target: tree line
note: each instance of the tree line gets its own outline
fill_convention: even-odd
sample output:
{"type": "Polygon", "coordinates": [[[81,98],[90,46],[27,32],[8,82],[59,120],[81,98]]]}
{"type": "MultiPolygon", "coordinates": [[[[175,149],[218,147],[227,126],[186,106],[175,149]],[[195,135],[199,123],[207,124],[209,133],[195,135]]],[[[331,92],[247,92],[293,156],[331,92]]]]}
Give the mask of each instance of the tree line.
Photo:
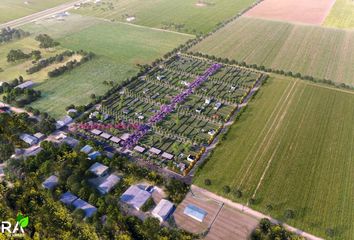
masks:
{"type": "Polygon", "coordinates": [[[17,40],[28,36],[30,35],[30,33],[25,31],[21,29],[16,29],[8,27],[6,28],[1,29],[0,34],[0,43],[4,43],[9,42],[13,40],[17,40]]]}

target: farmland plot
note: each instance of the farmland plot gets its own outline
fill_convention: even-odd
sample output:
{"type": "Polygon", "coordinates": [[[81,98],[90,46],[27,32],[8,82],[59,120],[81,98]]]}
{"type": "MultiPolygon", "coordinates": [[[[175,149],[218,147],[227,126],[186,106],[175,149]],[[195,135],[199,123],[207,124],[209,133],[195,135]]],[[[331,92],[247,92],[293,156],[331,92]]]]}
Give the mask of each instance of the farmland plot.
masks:
{"type": "Polygon", "coordinates": [[[172,30],[194,34],[202,32],[205,33],[211,30],[219,23],[234,16],[255,2],[255,0],[235,0],[231,1],[227,0],[200,1],[196,0],[180,0],[176,1],[172,0],[123,0],[117,1],[107,0],[103,0],[99,3],[90,3],[85,5],[80,9],[73,12],[85,15],[94,16],[116,21],[122,21],[152,27],[172,30]]]}
{"type": "Polygon", "coordinates": [[[275,0],[264,0],[245,14],[246,16],[262,18],[285,21],[292,22],[304,23],[308,24],[321,25],[330,11],[335,1],[336,0],[281,0],[283,1],[275,0]]]}
{"type": "Polygon", "coordinates": [[[325,26],[340,28],[349,29],[353,29],[354,27],[354,2],[351,0],[336,0],[336,1],[330,13],[327,17],[324,23],[325,26]]]}
{"type": "Polygon", "coordinates": [[[324,79],[350,84],[354,83],[354,32],[314,26],[296,25],[273,21],[242,17],[228,25],[192,48],[191,51],[200,52],[215,56],[243,61],[249,64],[253,64],[262,65],[269,68],[287,71],[298,72],[302,74],[324,79]]]}
{"type": "Polygon", "coordinates": [[[354,139],[354,128],[352,123],[354,116],[354,93],[309,84],[299,80],[277,79],[272,79],[265,84],[239,120],[232,127],[226,138],[215,151],[211,158],[201,170],[196,179],[196,184],[239,202],[247,203],[251,197],[256,201],[251,207],[271,215],[294,226],[319,236],[326,237],[326,228],[334,229],[335,233],[334,239],[353,239],[354,233],[354,208],[352,202],[354,191],[354,164],[352,160],[354,139]],[[285,210],[291,210],[295,213],[293,219],[284,218],[285,210]],[[232,192],[228,194],[224,193],[222,187],[226,185],[231,186],[232,192]],[[239,188],[242,192],[242,197],[238,198],[233,192],[239,188]],[[212,184],[207,187],[204,183],[204,179],[210,179],[212,184]]]}

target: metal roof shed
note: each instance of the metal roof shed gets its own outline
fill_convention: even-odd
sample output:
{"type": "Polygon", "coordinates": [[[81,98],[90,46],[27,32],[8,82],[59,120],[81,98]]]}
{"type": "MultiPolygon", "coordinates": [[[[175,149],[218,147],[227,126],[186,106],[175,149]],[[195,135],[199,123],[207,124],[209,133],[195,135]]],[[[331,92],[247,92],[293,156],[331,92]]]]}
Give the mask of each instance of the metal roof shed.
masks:
{"type": "Polygon", "coordinates": [[[85,217],[89,218],[90,217],[97,211],[97,208],[93,206],[85,201],[79,198],[73,202],[73,206],[77,209],[80,209],[84,211],[85,215],[85,217]]]}
{"type": "Polygon", "coordinates": [[[93,129],[92,131],[91,129],[91,133],[95,135],[99,135],[103,132],[102,131],[97,129],[93,129]]]}
{"type": "Polygon", "coordinates": [[[113,136],[114,137],[110,138],[110,141],[115,142],[113,143],[118,143],[122,140],[120,138],[113,136]]]}
{"type": "Polygon", "coordinates": [[[42,184],[43,188],[50,190],[51,190],[56,186],[58,185],[59,180],[57,176],[53,175],[51,176],[45,180],[42,184]]]}
{"type": "Polygon", "coordinates": [[[143,153],[145,150],[145,148],[140,146],[136,146],[135,145],[134,150],[140,153],[143,153]]]}
{"type": "Polygon", "coordinates": [[[77,199],[79,198],[70,192],[65,192],[67,193],[62,194],[60,198],[60,201],[65,204],[68,205],[70,205],[77,199]]]}
{"type": "Polygon", "coordinates": [[[113,174],[112,174],[103,180],[103,181],[97,188],[97,189],[101,194],[105,194],[109,193],[120,180],[121,178],[113,174]]]}
{"type": "Polygon", "coordinates": [[[148,192],[142,189],[135,185],[132,185],[124,192],[120,199],[123,202],[133,207],[137,210],[141,210],[140,209],[151,196],[151,193],[148,192]]]}
{"type": "Polygon", "coordinates": [[[80,151],[86,153],[86,154],[90,153],[93,149],[94,148],[89,145],[87,145],[83,147],[80,151]]]}
{"type": "Polygon", "coordinates": [[[109,169],[108,167],[98,162],[94,163],[89,169],[89,171],[93,173],[97,176],[102,176],[107,173],[108,169],[109,169]]]}
{"type": "Polygon", "coordinates": [[[88,157],[91,159],[89,160],[95,160],[96,158],[101,156],[101,153],[97,151],[95,151],[89,154],[88,153],[88,157]]]}
{"type": "Polygon", "coordinates": [[[161,152],[161,150],[153,147],[149,149],[149,153],[150,152],[154,154],[159,155],[161,152]]]}
{"type": "Polygon", "coordinates": [[[105,139],[108,139],[112,137],[113,136],[105,132],[103,132],[100,136],[105,139]]]}
{"type": "Polygon", "coordinates": [[[169,217],[172,212],[174,208],[174,204],[169,201],[165,199],[162,199],[154,209],[153,208],[152,215],[160,220],[160,222],[166,221],[168,217],[169,217]]]}
{"type": "Polygon", "coordinates": [[[167,159],[170,160],[174,157],[172,154],[165,152],[162,154],[162,157],[167,159]]]}

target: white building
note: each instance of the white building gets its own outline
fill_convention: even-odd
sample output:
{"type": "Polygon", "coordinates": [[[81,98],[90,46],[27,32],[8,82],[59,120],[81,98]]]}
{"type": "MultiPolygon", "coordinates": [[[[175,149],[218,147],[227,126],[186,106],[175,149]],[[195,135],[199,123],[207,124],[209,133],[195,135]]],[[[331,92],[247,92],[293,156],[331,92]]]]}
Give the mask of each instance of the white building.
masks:
{"type": "Polygon", "coordinates": [[[92,165],[89,169],[89,171],[95,174],[96,176],[100,177],[104,176],[108,171],[110,169],[106,166],[98,162],[96,162],[96,163],[92,165]]]}
{"type": "Polygon", "coordinates": [[[46,189],[51,190],[53,189],[58,185],[59,181],[58,177],[54,175],[53,175],[48,178],[42,183],[42,187],[46,189]]]}
{"type": "Polygon", "coordinates": [[[121,178],[113,174],[110,175],[102,180],[101,181],[99,185],[97,186],[97,190],[102,194],[106,194],[110,192],[121,179],[121,178]]]}
{"type": "Polygon", "coordinates": [[[20,135],[20,139],[22,140],[31,146],[36,144],[38,143],[38,139],[35,137],[31,135],[25,133],[20,135]]]}
{"type": "Polygon", "coordinates": [[[160,222],[162,222],[168,219],[169,215],[170,216],[174,209],[174,205],[170,201],[163,199],[162,199],[154,209],[153,208],[152,215],[157,218],[158,218],[160,222]]]}
{"type": "Polygon", "coordinates": [[[145,203],[151,196],[151,193],[148,192],[136,185],[132,185],[124,192],[120,199],[122,202],[127,204],[131,206],[137,210],[140,210],[141,208],[145,203]]]}
{"type": "Polygon", "coordinates": [[[23,82],[23,83],[16,86],[15,88],[26,89],[26,88],[30,88],[34,86],[34,83],[31,81],[25,81],[27,82],[23,82]]]}
{"type": "Polygon", "coordinates": [[[72,122],[73,120],[70,116],[66,116],[62,118],[56,122],[56,128],[59,129],[65,126],[66,126],[72,122]]]}

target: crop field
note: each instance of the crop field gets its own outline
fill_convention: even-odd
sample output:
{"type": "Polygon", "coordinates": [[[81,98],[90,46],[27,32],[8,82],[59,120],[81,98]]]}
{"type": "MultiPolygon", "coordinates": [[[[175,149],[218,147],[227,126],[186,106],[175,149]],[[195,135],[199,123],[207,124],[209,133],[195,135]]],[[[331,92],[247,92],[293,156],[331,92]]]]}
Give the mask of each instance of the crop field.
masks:
{"type": "Polygon", "coordinates": [[[281,22],[242,17],[228,25],[192,48],[191,51],[200,52],[215,56],[243,61],[249,64],[255,64],[269,68],[293,72],[329,80],[350,84],[354,83],[353,75],[354,73],[354,32],[314,26],[297,25],[281,22]]]}
{"type": "Polygon", "coordinates": [[[117,1],[107,0],[103,0],[98,3],[88,3],[79,9],[74,11],[76,13],[103,18],[116,21],[129,21],[135,24],[158,28],[166,29],[196,34],[201,32],[205,33],[211,30],[219,23],[234,16],[254,3],[256,0],[236,0],[232,1],[226,0],[179,0],[177,5],[174,0],[123,0],[117,1]]]}
{"type": "Polygon", "coordinates": [[[333,5],[336,0],[281,0],[283,1],[275,0],[264,0],[259,4],[246,13],[245,16],[270,19],[273,20],[278,20],[290,22],[295,22],[308,24],[321,25],[330,11],[333,5]]]}
{"type": "MultiPolygon", "coordinates": [[[[213,140],[223,126],[230,118],[243,100],[254,86],[264,75],[259,73],[233,66],[222,66],[205,59],[200,59],[185,55],[177,55],[167,60],[161,65],[151,70],[145,75],[124,85],[102,103],[102,111],[113,117],[107,120],[106,124],[128,123],[136,128],[112,128],[103,130],[116,140],[110,140],[106,138],[106,142],[123,149],[131,149],[134,156],[150,160],[163,167],[167,167],[180,174],[186,174],[193,166],[205,149],[213,140]],[[218,89],[219,93],[217,97],[211,89],[218,89]],[[135,151],[137,146],[144,148],[141,152],[135,151]],[[150,152],[155,147],[155,154],[150,152]]],[[[102,141],[101,135],[91,131],[95,127],[80,131],[102,141]]]]}
{"type": "Polygon", "coordinates": [[[191,38],[186,35],[172,33],[109,22],[92,18],[73,15],[62,21],[58,21],[51,19],[27,25],[23,28],[32,33],[30,37],[4,44],[0,46],[0,66],[4,71],[0,73],[0,81],[8,81],[20,75],[24,76],[26,80],[32,80],[38,83],[35,89],[41,90],[43,96],[31,105],[42,111],[46,111],[57,118],[65,114],[65,107],[74,103],[78,105],[88,103],[92,94],[101,95],[111,87],[102,83],[105,81],[118,83],[136,74],[138,70],[136,64],[147,64],[191,38]],[[27,53],[33,50],[40,50],[43,57],[53,56],[65,50],[80,50],[91,51],[97,55],[91,62],[87,63],[72,71],[61,76],[53,78],[48,78],[47,71],[56,66],[51,66],[35,74],[27,75],[25,71],[32,64],[30,60],[11,63],[6,63],[6,55],[12,49],[20,49],[27,53]],[[39,49],[38,44],[33,37],[40,33],[46,33],[55,38],[60,44],[58,48],[47,50],[39,49]]]}
{"type": "Polygon", "coordinates": [[[66,2],[70,2],[70,0],[32,0],[28,1],[18,0],[1,0],[0,3],[0,23],[8,22],[9,21],[28,15],[38,12],[45,9],[59,5],[66,2]]]}
{"type": "Polygon", "coordinates": [[[329,88],[311,84],[298,80],[281,79],[271,78],[258,93],[239,120],[230,129],[225,139],[215,150],[209,160],[198,173],[194,183],[198,185],[239,202],[247,203],[251,197],[255,200],[251,207],[271,215],[292,225],[320,236],[326,237],[326,229],[333,229],[335,233],[334,239],[353,239],[354,233],[354,207],[352,203],[354,191],[354,164],[352,160],[354,139],[354,128],[352,123],[354,116],[354,96],[353,92],[329,88]],[[293,219],[285,218],[285,210],[291,210],[294,214],[293,219]],[[223,190],[223,186],[230,186],[231,192],[226,194],[223,190]],[[211,179],[211,185],[205,186],[204,179],[211,179]],[[239,189],[242,194],[241,198],[234,192],[239,189]]]}
{"type": "Polygon", "coordinates": [[[103,84],[103,81],[113,80],[116,82],[122,81],[136,73],[136,68],[131,65],[118,64],[106,59],[105,57],[98,57],[67,73],[61,76],[49,79],[39,84],[34,89],[39,90],[43,93],[42,94],[41,98],[32,103],[31,106],[42,111],[46,111],[47,112],[57,119],[65,115],[65,107],[71,104],[80,105],[84,105],[91,101],[90,95],[94,94],[97,96],[101,95],[111,88],[110,86],[103,84]]]}
{"type": "Polygon", "coordinates": [[[83,49],[94,52],[98,55],[102,55],[118,63],[143,64],[149,63],[191,38],[190,36],[137,27],[124,24],[101,21],[102,22],[77,32],[58,39],[64,47],[74,50],[83,49]]]}
{"type": "Polygon", "coordinates": [[[351,0],[336,0],[336,1],[330,13],[327,17],[324,23],[325,26],[340,28],[349,29],[353,29],[354,27],[354,2],[351,0]]]}

